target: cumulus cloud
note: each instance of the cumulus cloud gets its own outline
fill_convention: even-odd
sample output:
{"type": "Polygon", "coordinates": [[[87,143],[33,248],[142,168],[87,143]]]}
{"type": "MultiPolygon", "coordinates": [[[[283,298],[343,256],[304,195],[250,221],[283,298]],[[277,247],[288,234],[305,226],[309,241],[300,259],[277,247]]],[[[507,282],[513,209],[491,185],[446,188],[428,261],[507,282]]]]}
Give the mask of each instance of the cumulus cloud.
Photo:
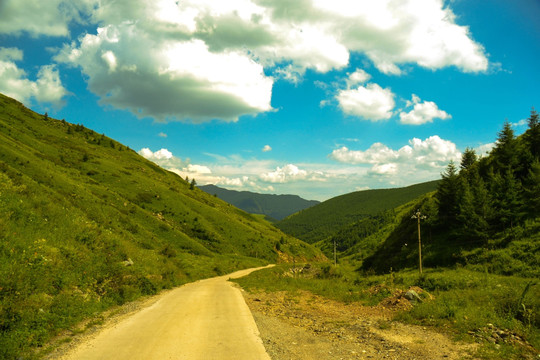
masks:
{"type": "Polygon", "coordinates": [[[388,119],[392,116],[392,112],[395,105],[394,96],[391,90],[387,88],[383,89],[377,84],[371,83],[366,86],[359,86],[355,89],[347,89],[339,90],[336,96],[340,109],[346,114],[361,117],[367,120],[375,121],[388,119]]]}
{"type": "Polygon", "coordinates": [[[366,72],[362,69],[357,69],[356,71],[349,75],[348,79],[346,81],[348,89],[349,88],[350,88],[357,85],[362,84],[366,82],[371,79],[371,75],[366,72]]]}
{"type": "Polygon", "coordinates": [[[39,68],[35,81],[30,80],[27,73],[22,69],[17,66],[16,62],[23,60],[23,53],[20,49],[14,48],[4,48],[0,47],[0,91],[8,96],[12,97],[28,105],[34,100],[40,103],[48,103],[58,108],[64,105],[64,97],[69,93],[63,86],[60,79],[59,73],[55,65],[46,65],[39,68]]]}
{"type": "Polygon", "coordinates": [[[156,164],[168,169],[182,168],[188,165],[189,161],[187,160],[185,161],[175,156],[168,150],[163,148],[154,152],[148,148],[143,148],[137,153],[147,159],[156,163],[156,164]]]}
{"type": "Polygon", "coordinates": [[[458,162],[462,155],[453,142],[442,139],[436,135],[423,140],[414,138],[406,145],[397,150],[392,149],[381,143],[376,143],[366,150],[351,150],[346,147],[342,147],[333,151],[329,156],[332,159],[342,163],[355,164],[371,164],[371,174],[384,175],[392,175],[405,176],[414,174],[421,176],[421,174],[435,176],[452,160],[458,162]]]}
{"type": "Polygon", "coordinates": [[[101,27],[96,35],[88,34],[82,38],[80,45],[73,44],[64,48],[56,60],[81,67],[87,76],[90,90],[99,96],[102,103],[130,111],[140,117],[153,117],[159,120],[176,119],[198,122],[217,118],[234,122],[241,115],[258,113],[271,110],[270,101],[273,81],[263,74],[263,67],[247,57],[236,52],[212,53],[206,44],[200,40],[178,41],[172,42],[150,37],[134,23],[125,23],[118,26],[101,27]]]}
{"type": "Polygon", "coordinates": [[[262,148],[262,152],[267,152],[272,151],[272,149],[270,145],[266,145],[262,148]]]}
{"type": "MultiPolygon", "coordinates": [[[[474,41],[467,27],[456,24],[452,10],[441,0],[360,2],[352,0],[325,1],[321,0],[301,1],[240,0],[230,1],[198,0],[142,0],[107,2],[92,0],[52,0],[45,5],[29,0],[7,0],[5,7],[13,14],[22,14],[0,24],[5,26],[4,32],[35,31],[18,24],[55,24],[57,28],[44,26],[41,33],[61,35],[67,34],[67,24],[85,18],[99,26],[97,34],[88,34],[64,48],[57,60],[81,68],[88,80],[90,90],[99,96],[102,103],[130,111],[140,117],[150,116],[160,120],[179,120],[199,122],[215,119],[234,121],[243,115],[272,111],[270,103],[273,85],[279,78],[297,83],[308,69],[323,73],[348,66],[351,53],[361,53],[367,56],[381,72],[399,74],[403,64],[413,64],[432,69],[453,66],[467,72],[485,71],[489,66],[483,47],[474,41]],[[25,5],[37,11],[19,12],[25,5]],[[39,16],[41,21],[33,21],[30,13],[39,16]]],[[[389,118],[391,101],[388,93],[384,94],[373,85],[355,87],[369,80],[369,76],[361,69],[350,75],[348,89],[340,93],[341,107],[345,112],[365,114],[373,119],[389,118]],[[358,103],[361,92],[372,97],[373,104],[358,103]]]]}
{"type": "Polygon", "coordinates": [[[413,94],[412,97],[412,101],[407,101],[407,107],[413,106],[413,109],[408,112],[400,112],[400,122],[403,124],[415,125],[419,125],[432,122],[436,117],[443,120],[451,118],[451,115],[444,111],[439,109],[435,103],[431,101],[425,101],[421,102],[421,99],[417,96],[413,94]]]}
{"type": "Polygon", "coordinates": [[[474,149],[476,153],[477,154],[482,157],[490,153],[495,146],[496,145],[493,141],[493,143],[483,144],[479,146],[474,149]]]}
{"type": "Polygon", "coordinates": [[[63,0],[49,0],[45,1],[25,0],[3,0],[0,4],[0,34],[20,34],[24,32],[28,33],[33,36],[45,35],[50,36],[65,36],[69,35],[69,28],[70,23],[74,22],[83,23],[82,13],[89,13],[93,5],[94,1],[90,0],[79,0],[75,1],[63,0]]]}
{"type": "Polygon", "coordinates": [[[265,173],[260,176],[262,180],[273,183],[283,183],[292,181],[297,180],[301,180],[306,178],[308,174],[307,171],[299,169],[298,167],[292,164],[288,164],[282,168],[277,167],[275,171],[265,173]]]}
{"type": "Polygon", "coordinates": [[[268,172],[260,174],[260,179],[263,181],[273,183],[286,183],[299,181],[303,180],[313,182],[324,182],[328,180],[328,175],[321,171],[316,171],[311,170],[309,171],[302,169],[295,165],[291,164],[288,164],[283,167],[278,167],[273,171],[268,172]]]}

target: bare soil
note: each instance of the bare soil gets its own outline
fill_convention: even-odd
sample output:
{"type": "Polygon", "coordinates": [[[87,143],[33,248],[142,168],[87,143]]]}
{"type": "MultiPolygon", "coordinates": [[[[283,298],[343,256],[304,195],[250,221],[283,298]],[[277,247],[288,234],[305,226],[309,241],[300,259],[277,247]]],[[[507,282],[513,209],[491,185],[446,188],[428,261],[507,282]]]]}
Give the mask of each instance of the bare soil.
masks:
{"type": "Polygon", "coordinates": [[[396,310],[413,306],[398,299],[373,307],[356,304],[346,304],[326,299],[307,292],[300,291],[292,295],[285,292],[270,293],[260,292],[243,294],[256,322],[265,347],[271,358],[275,360],[306,359],[398,359],[402,360],[423,359],[471,359],[476,345],[452,341],[448,336],[427,328],[399,323],[390,320],[396,310]]]}

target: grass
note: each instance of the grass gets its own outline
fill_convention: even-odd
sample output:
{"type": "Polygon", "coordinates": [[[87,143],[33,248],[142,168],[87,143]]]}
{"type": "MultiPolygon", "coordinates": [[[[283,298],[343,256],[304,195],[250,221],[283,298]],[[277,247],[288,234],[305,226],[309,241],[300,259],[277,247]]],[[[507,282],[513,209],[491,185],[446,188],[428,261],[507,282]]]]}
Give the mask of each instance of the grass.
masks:
{"type": "MultiPolygon", "coordinates": [[[[475,356],[484,359],[519,359],[538,352],[540,348],[540,282],[535,278],[496,275],[462,268],[427,269],[421,277],[416,270],[407,270],[385,275],[376,275],[362,274],[355,271],[353,266],[342,264],[336,268],[328,264],[310,264],[311,270],[302,273],[291,271],[291,265],[287,264],[254,273],[247,277],[235,280],[244,288],[248,290],[260,289],[271,292],[280,291],[296,292],[300,289],[331,299],[346,303],[357,302],[367,306],[374,306],[384,299],[395,294],[396,290],[405,290],[417,285],[431,295],[433,300],[424,294],[424,301],[416,305],[410,310],[396,313],[394,320],[414,324],[438,328],[450,333],[457,339],[468,341],[479,341],[482,345],[475,356]],[[526,340],[534,349],[521,345],[516,341],[509,343],[491,343],[486,333],[490,334],[499,330],[518,339],[526,340]]],[[[383,328],[389,324],[382,324],[383,328]]]]}
{"type": "Polygon", "coordinates": [[[325,239],[335,234],[341,229],[346,227],[365,217],[376,215],[382,212],[393,209],[417,198],[422,195],[435,190],[439,181],[437,180],[403,188],[370,190],[354,192],[336,197],[292,215],[276,223],[281,230],[291,235],[310,243],[314,243],[325,239]]]}
{"type": "Polygon", "coordinates": [[[288,257],[307,259],[320,257],[320,252],[310,246],[282,233],[268,223],[195,188],[175,174],[164,170],[118,142],[82,126],[36,114],[15,101],[0,95],[0,359],[31,359],[54,336],[64,330],[73,328],[81,321],[114,306],[194,280],[279,261],[288,257]]]}

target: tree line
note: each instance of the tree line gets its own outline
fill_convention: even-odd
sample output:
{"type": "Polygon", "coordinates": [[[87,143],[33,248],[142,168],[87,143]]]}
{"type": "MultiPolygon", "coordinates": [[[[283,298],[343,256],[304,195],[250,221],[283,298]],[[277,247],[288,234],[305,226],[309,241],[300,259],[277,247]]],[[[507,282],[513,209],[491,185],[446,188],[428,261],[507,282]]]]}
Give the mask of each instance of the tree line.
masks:
{"type": "Polygon", "coordinates": [[[517,226],[540,215],[540,122],[538,113],[533,108],[528,119],[528,129],[521,136],[516,136],[511,124],[506,121],[489,156],[478,156],[473,149],[467,148],[463,154],[459,167],[454,162],[450,162],[442,176],[435,198],[437,204],[435,221],[437,226],[450,231],[455,235],[472,240],[486,240],[496,233],[503,231],[512,231],[517,226]]]}

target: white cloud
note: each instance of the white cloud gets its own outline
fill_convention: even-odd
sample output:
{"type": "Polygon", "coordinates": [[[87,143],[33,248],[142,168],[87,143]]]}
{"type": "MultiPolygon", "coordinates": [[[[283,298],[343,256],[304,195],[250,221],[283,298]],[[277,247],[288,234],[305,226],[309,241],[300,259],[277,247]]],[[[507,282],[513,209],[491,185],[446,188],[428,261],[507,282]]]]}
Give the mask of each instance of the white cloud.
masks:
{"type": "Polygon", "coordinates": [[[263,181],[274,183],[283,183],[298,180],[302,180],[306,178],[308,174],[307,171],[299,169],[298,167],[292,164],[288,164],[282,168],[277,167],[275,171],[270,172],[259,175],[263,181]]]}
{"type": "Polygon", "coordinates": [[[267,152],[272,151],[272,147],[270,145],[266,145],[262,148],[262,152],[267,152]]]}
{"type": "MultiPolygon", "coordinates": [[[[66,35],[69,23],[87,18],[100,27],[96,35],[88,34],[65,48],[57,60],[79,67],[87,77],[90,90],[99,96],[102,103],[130,111],[140,117],[149,116],[161,120],[173,119],[200,122],[216,118],[234,122],[239,116],[271,111],[272,84],[279,79],[298,83],[307,69],[323,73],[348,66],[351,53],[360,53],[368,57],[381,72],[399,74],[403,64],[415,64],[432,69],[453,66],[467,72],[485,71],[489,66],[483,47],[473,40],[468,28],[455,23],[455,16],[442,0],[382,0],[375,2],[360,2],[353,0],[325,1],[321,0],[305,1],[235,0],[231,1],[199,0],[141,0],[106,2],[95,0],[55,0],[39,5],[33,0],[7,0],[5,7],[11,11],[9,19],[5,12],[4,33],[27,31],[35,34],[66,35]],[[36,15],[42,21],[33,21],[36,15]]],[[[352,88],[369,80],[369,76],[361,69],[350,75],[348,89],[341,94],[344,111],[364,113],[375,120],[389,117],[389,96],[372,100],[384,101],[376,111],[366,104],[357,105],[360,91],[374,90],[367,87],[352,88]]]]}
{"type": "Polygon", "coordinates": [[[414,106],[408,113],[404,112],[400,112],[400,122],[403,124],[415,125],[419,125],[424,124],[429,122],[433,122],[433,119],[437,118],[445,120],[451,118],[451,115],[444,111],[439,109],[437,105],[434,102],[428,101],[421,102],[421,99],[417,96],[413,94],[412,97],[412,101],[407,101],[407,107],[414,106]]]}
{"type": "Polygon", "coordinates": [[[39,68],[35,81],[30,80],[27,73],[23,69],[19,68],[15,62],[23,60],[23,52],[16,48],[4,48],[0,47],[0,91],[6,95],[14,98],[24,103],[29,106],[32,100],[42,103],[48,103],[58,108],[64,105],[63,98],[69,93],[63,86],[60,79],[59,73],[55,65],[46,65],[39,68]]]}
{"type": "Polygon", "coordinates": [[[181,168],[187,166],[189,162],[189,160],[184,161],[181,159],[175,156],[168,150],[163,148],[159,150],[154,152],[148,148],[142,148],[138,153],[145,158],[158,164],[166,169],[172,169],[181,168]]]}
{"type": "Polygon", "coordinates": [[[162,132],[161,132],[157,135],[160,137],[167,138],[168,136],[166,133],[162,132]]]}
{"type": "Polygon", "coordinates": [[[491,151],[495,146],[496,145],[494,141],[493,143],[484,144],[479,146],[474,149],[477,155],[478,154],[480,156],[485,156],[491,152],[491,151]]]}
{"type": "Polygon", "coordinates": [[[515,123],[511,123],[512,126],[515,127],[519,127],[523,126],[528,125],[528,119],[523,119],[515,123]]]}
{"type": "Polygon", "coordinates": [[[458,162],[460,161],[461,155],[455,144],[447,140],[442,139],[436,135],[423,140],[416,138],[411,139],[408,144],[395,151],[382,143],[375,143],[371,147],[364,151],[358,150],[351,150],[346,147],[342,147],[333,151],[329,156],[332,159],[342,163],[353,164],[367,164],[372,165],[370,172],[375,175],[395,176],[396,180],[400,177],[413,179],[432,178],[436,177],[445,167],[452,160],[458,162]]]}
{"type": "Polygon", "coordinates": [[[97,0],[49,0],[45,1],[27,0],[3,0],[0,4],[0,34],[13,34],[18,35],[24,32],[36,37],[41,35],[52,36],[60,36],[64,37],[69,35],[69,25],[74,22],[79,23],[84,23],[84,14],[90,13],[91,9],[97,4],[97,0]]]}
{"type": "Polygon", "coordinates": [[[359,86],[355,89],[347,89],[339,90],[336,98],[342,111],[346,114],[361,117],[367,120],[375,121],[388,119],[392,116],[392,112],[395,105],[394,99],[394,95],[390,89],[383,89],[377,84],[371,83],[366,86],[359,86]]]}
{"type": "Polygon", "coordinates": [[[351,89],[350,88],[360,84],[362,84],[366,82],[371,79],[371,75],[361,69],[357,69],[356,71],[349,75],[348,79],[346,80],[347,84],[347,88],[351,89]]]}
{"type": "Polygon", "coordinates": [[[201,165],[188,164],[188,166],[182,170],[189,173],[202,175],[211,174],[212,172],[207,166],[201,165]]]}
{"type": "Polygon", "coordinates": [[[241,53],[230,51],[219,53],[212,53],[202,40],[172,41],[152,37],[134,23],[124,23],[118,26],[111,26],[100,28],[97,35],[88,34],[82,38],[80,45],[73,44],[64,48],[57,60],[73,65],[80,66],[87,76],[90,90],[99,96],[102,103],[129,110],[140,117],[150,116],[162,121],[175,119],[199,122],[217,118],[234,122],[239,116],[272,110],[270,103],[273,81],[264,75],[262,66],[241,53]]]}

